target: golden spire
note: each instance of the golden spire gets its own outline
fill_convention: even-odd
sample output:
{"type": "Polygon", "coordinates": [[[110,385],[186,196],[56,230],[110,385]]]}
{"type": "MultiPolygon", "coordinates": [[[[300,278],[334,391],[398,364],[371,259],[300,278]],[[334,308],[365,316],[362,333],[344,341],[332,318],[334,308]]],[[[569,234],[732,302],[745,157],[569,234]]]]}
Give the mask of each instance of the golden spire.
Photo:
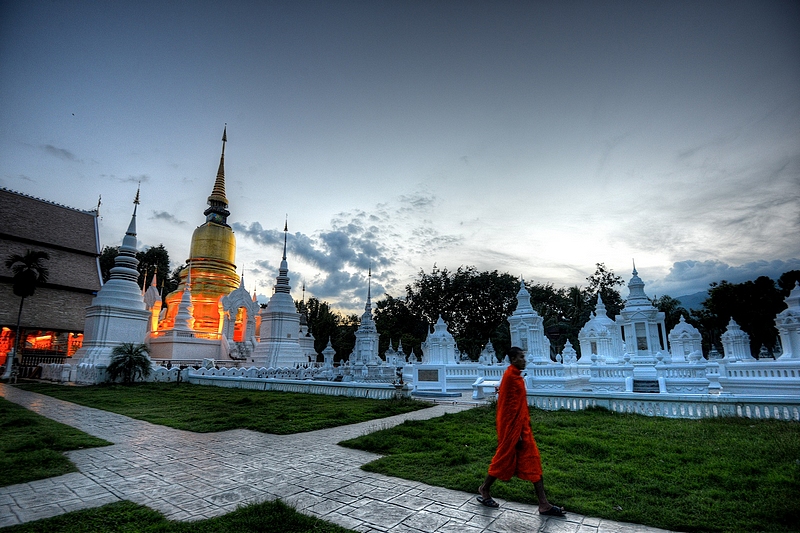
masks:
{"type": "Polygon", "coordinates": [[[222,140],[222,150],[218,172],[214,186],[211,194],[208,198],[208,204],[211,205],[220,204],[225,208],[228,204],[225,192],[224,158],[225,145],[227,141],[226,133],[227,125],[225,125],[222,140]]]}

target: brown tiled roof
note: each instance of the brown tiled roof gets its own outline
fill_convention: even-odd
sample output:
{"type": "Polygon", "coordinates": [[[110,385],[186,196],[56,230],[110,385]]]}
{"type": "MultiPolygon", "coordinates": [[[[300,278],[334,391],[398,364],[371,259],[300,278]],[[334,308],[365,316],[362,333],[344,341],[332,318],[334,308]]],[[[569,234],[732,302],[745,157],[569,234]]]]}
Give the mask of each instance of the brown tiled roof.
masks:
{"type": "Polygon", "coordinates": [[[12,237],[31,240],[40,243],[50,244],[89,254],[99,254],[95,219],[96,215],[95,211],[85,211],[72,208],[5,189],[0,187],[0,233],[4,237],[12,237]]]}
{"type": "Polygon", "coordinates": [[[49,270],[48,282],[37,289],[33,297],[26,299],[23,315],[23,325],[35,328],[79,331],[83,329],[85,318],[85,307],[89,305],[93,296],[102,286],[98,265],[99,247],[95,212],[79,210],[0,188],[0,287],[0,325],[15,324],[19,305],[19,297],[13,295],[11,288],[11,273],[4,265],[4,260],[12,254],[24,255],[28,250],[39,250],[49,253],[49,259],[44,262],[49,270]]]}

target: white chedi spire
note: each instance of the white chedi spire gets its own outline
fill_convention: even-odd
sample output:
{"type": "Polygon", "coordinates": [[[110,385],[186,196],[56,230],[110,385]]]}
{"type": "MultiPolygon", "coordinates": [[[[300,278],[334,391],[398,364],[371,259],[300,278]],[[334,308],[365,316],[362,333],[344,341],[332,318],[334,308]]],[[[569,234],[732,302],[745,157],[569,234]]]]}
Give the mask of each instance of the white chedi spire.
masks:
{"type": "Polygon", "coordinates": [[[355,335],[356,339],[353,351],[349,359],[352,364],[363,364],[374,365],[380,363],[379,350],[379,335],[372,316],[371,289],[371,266],[368,275],[368,290],[367,299],[365,305],[365,310],[361,317],[360,323],[355,335]]]}
{"type": "Polygon", "coordinates": [[[132,217],[116,258],[114,267],[110,269],[110,278],[103,286],[93,301],[93,305],[103,305],[120,306],[135,309],[145,309],[142,293],[138,285],[139,273],[137,269],[139,262],[136,258],[137,251],[136,212],[139,201],[139,189],[137,189],[132,217]]]}
{"type": "Polygon", "coordinates": [[[84,383],[92,383],[99,379],[98,375],[87,369],[92,365],[109,364],[113,349],[123,343],[143,343],[147,334],[150,312],[146,310],[146,305],[141,290],[138,285],[138,261],[136,257],[136,208],[139,203],[139,190],[137,190],[132,217],[108,280],[101,288],[86,310],[83,345],[73,356],[74,365],[83,365],[83,370],[79,371],[76,381],[84,383]]]}
{"type": "Polygon", "coordinates": [[[647,296],[644,290],[645,284],[638,275],[634,262],[633,266],[632,277],[628,284],[629,294],[625,304],[625,309],[640,308],[653,308],[651,300],[647,296]]]}
{"type": "Polygon", "coordinates": [[[189,266],[185,286],[175,319],[174,330],[181,331],[193,331],[194,327],[193,306],[191,298],[191,266],[189,266]]]}
{"type": "Polygon", "coordinates": [[[270,299],[267,306],[261,313],[260,340],[253,353],[253,360],[257,365],[276,368],[281,367],[287,367],[308,363],[308,357],[304,352],[299,341],[300,329],[300,315],[297,310],[290,292],[287,257],[288,219],[284,227],[284,241],[283,254],[274,288],[274,294],[270,299]]]}
{"type": "Polygon", "coordinates": [[[526,354],[526,359],[529,363],[542,364],[552,363],[550,356],[550,342],[544,335],[543,319],[533,308],[530,301],[530,294],[525,287],[524,279],[520,278],[520,289],[517,294],[517,307],[507,319],[510,326],[511,344],[522,349],[526,354]]]}

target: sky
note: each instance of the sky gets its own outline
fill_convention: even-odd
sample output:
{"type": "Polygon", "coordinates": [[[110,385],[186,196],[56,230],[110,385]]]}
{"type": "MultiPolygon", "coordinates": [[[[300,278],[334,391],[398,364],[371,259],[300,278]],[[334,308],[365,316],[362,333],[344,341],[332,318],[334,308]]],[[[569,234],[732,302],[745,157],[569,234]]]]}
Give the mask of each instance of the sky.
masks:
{"type": "Polygon", "coordinates": [[[214,183],[226,124],[225,173],[231,225],[237,238],[237,267],[263,303],[271,295],[282,253],[284,223],[288,220],[288,265],[294,299],[313,296],[349,313],[363,308],[370,267],[373,296],[401,296],[422,270],[467,266],[508,273],[557,287],[582,285],[601,262],[628,281],[634,260],[649,296],[693,294],[720,280],[739,282],[800,268],[800,4],[794,2],[390,1],[173,1],[0,1],[0,186],[80,209],[95,209],[100,196],[100,246],[119,246],[129,221],[138,184],[142,185],[136,225],[140,247],[165,244],[175,267],[188,258],[192,232],[200,224],[214,183]]]}

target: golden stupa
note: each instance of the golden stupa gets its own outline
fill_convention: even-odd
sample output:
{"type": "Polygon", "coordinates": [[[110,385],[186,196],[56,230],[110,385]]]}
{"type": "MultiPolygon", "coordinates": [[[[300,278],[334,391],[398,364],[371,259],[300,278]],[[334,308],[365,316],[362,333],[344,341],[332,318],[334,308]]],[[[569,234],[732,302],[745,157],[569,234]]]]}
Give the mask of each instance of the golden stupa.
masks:
{"type": "Polygon", "coordinates": [[[222,139],[222,152],[216,180],[211,194],[208,198],[208,207],[204,212],[207,221],[195,229],[191,240],[190,257],[187,261],[188,268],[182,270],[178,289],[166,296],[167,310],[166,316],[159,326],[159,330],[172,329],[188,277],[194,318],[194,332],[210,334],[211,338],[222,333],[223,315],[220,300],[238,287],[240,282],[235,263],[236,242],[232,229],[227,223],[227,218],[231,213],[227,210],[228,202],[225,193],[224,158],[225,144],[227,140],[225,127],[222,139]]]}

